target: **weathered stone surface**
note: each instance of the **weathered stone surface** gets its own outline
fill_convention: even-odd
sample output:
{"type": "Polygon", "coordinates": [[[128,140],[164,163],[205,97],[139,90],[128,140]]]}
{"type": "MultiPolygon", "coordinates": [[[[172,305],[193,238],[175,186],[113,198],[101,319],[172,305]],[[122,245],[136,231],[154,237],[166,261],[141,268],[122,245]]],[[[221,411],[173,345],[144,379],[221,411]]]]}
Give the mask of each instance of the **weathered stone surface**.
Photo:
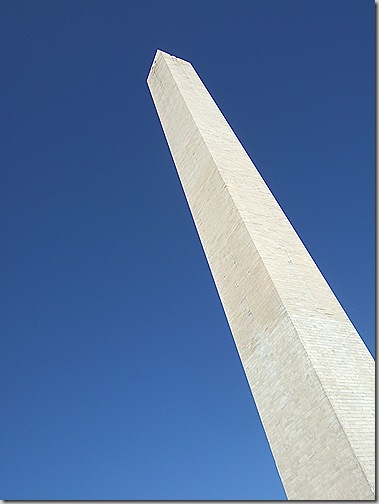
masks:
{"type": "Polygon", "coordinates": [[[251,389],[288,497],[292,499],[319,500],[374,500],[374,361],[317,267],[190,63],[157,50],[148,78],[148,84],[209,264],[251,389]]]}

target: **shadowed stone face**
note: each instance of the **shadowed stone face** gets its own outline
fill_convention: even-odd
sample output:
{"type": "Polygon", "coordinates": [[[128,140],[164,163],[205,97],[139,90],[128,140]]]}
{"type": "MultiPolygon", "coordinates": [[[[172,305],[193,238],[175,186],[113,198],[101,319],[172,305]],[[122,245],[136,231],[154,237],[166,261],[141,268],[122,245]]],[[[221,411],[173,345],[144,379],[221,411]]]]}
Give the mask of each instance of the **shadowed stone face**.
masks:
{"type": "Polygon", "coordinates": [[[189,63],[157,50],[148,78],[148,84],[226,314],[228,321],[287,495],[291,499],[320,500],[374,500],[374,427],[374,361],[320,272],[260,175],[193,68],[189,63]]]}

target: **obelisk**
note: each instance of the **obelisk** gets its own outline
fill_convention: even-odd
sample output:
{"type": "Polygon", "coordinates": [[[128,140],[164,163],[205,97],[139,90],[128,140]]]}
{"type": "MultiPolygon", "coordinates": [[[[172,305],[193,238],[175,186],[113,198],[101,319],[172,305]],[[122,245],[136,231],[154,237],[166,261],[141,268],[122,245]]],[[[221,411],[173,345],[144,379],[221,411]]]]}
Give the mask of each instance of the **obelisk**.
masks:
{"type": "Polygon", "coordinates": [[[374,500],[374,399],[374,361],[349,319],[275,199],[190,63],[157,50],[148,78],[148,84],[224,309],[276,463],[288,498],[299,500],[374,500]]]}

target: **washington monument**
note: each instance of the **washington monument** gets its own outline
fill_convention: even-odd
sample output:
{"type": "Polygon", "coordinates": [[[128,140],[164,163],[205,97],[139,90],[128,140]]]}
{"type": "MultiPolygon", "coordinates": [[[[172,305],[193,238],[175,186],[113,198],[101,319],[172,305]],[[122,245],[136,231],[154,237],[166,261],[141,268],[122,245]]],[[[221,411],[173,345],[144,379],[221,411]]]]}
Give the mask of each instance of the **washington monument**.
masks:
{"type": "Polygon", "coordinates": [[[299,500],[374,500],[375,429],[374,406],[374,360],[290,223],[190,63],[157,50],[148,78],[148,84],[223,306],[280,475],[288,498],[299,500]]]}

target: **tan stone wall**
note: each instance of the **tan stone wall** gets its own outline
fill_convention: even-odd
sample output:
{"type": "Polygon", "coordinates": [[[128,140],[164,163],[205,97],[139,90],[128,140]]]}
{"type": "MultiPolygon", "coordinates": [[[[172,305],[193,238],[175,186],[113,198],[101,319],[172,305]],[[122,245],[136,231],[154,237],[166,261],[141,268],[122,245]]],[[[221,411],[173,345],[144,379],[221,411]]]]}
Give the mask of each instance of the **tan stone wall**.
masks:
{"type": "Polygon", "coordinates": [[[247,377],[287,494],[290,499],[353,500],[374,498],[374,361],[320,272],[258,172],[191,65],[187,62],[158,51],[148,78],[148,84],[206,255],[247,377]]]}

